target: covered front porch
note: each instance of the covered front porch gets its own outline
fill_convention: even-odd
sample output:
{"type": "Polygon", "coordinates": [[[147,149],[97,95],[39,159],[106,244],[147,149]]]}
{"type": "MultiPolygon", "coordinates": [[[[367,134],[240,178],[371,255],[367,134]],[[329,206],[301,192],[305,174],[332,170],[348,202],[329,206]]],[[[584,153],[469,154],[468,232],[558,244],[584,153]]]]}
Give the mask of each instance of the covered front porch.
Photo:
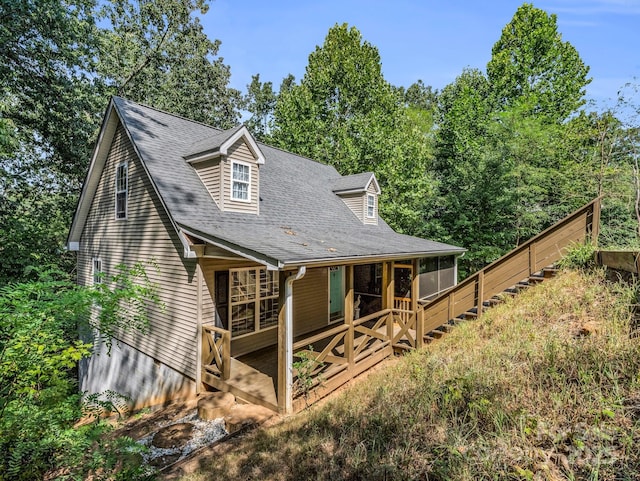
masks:
{"type": "MultiPolygon", "coordinates": [[[[424,312],[420,300],[420,259],[381,262],[371,269],[372,276],[380,275],[376,283],[368,283],[373,287],[367,290],[355,276],[362,277],[363,265],[343,265],[344,288],[340,319],[336,322],[331,320],[317,330],[294,336],[294,323],[304,321],[293,317],[293,287],[307,272],[303,265],[296,270],[280,272],[279,306],[277,332],[277,343],[240,355],[232,356],[232,334],[230,330],[213,326],[202,326],[202,383],[223,391],[229,391],[249,402],[260,404],[283,413],[294,412],[326,395],[397,351],[421,347],[424,339],[424,312]]],[[[328,310],[339,311],[335,307],[328,310]]]]}

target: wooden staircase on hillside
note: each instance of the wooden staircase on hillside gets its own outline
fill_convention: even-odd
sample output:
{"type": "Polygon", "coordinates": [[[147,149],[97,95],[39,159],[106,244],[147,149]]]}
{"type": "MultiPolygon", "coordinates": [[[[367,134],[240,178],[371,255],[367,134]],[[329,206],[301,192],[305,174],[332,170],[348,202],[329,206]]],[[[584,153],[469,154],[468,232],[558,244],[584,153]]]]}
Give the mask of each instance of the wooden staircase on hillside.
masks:
{"type": "Polygon", "coordinates": [[[421,302],[418,311],[420,330],[423,334],[423,342],[430,342],[441,337],[448,332],[461,320],[478,318],[487,309],[503,301],[506,296],[515,296],[521,291],[552,277],[557,271],[555,265],[570,248],[585,242],[598,243],[601,198],[597,198],[592,201],[484,268],[470,276],[457,285],[432,300],[421,302]]]}

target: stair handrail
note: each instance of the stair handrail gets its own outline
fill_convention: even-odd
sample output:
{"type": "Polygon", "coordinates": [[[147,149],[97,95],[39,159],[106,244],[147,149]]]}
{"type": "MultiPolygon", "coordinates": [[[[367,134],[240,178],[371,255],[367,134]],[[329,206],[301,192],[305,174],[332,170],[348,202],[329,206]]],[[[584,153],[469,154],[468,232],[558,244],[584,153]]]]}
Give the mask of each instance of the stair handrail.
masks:
{"type": "MultiPolygon", "coordinates": [[[[565,228],[575,220],[586,214],[586,222],[584,226],[584,232],[583,241],[590,237],[591,242],[596,246],[600,224],[600,212],[602,195],[591,201],[501,257],[468,277],[458,284],[445,291],[428,301],[420,301],[424,308],[424,322],[429,323],[429,309],[442,303],[443,299],[448,299],[448,320],[454,319],[468,310],[463,308],[461,313],[455,310],[455,294],[461,292],[472,283],[476,284],[475,293],[476,297],[474,307],[478,309],[477,313],[481,314],[483,301],[499,293],[500,292],[483,292],[484,285],[483,281],[485,274],[508,263],[512,259],[525,251],[529,251],[529,276],[540,270],[536,268],[537,263],[535,253],[535,246],[559,230],[565,228]]],[[[551,265],[561,258],[561,250],[572,244],[573,240],[561,246],[557,246],[557,251],[555,255],[546,258],[551,265]]],[[[424,329],[425,334],[432,330],[425,324],[424,329]]]]}

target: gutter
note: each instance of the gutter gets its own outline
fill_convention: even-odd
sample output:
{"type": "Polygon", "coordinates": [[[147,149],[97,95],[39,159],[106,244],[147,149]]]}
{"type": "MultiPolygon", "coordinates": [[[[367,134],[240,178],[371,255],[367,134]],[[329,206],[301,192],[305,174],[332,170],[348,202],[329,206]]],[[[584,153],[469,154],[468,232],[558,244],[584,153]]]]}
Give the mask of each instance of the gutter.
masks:
{"type": "Polygon", "coordinates": [[[302,266],[317,266],[340,265],[347,263],[373,261],[402,259],[422,257],[435,257],[449,255],[458,256],[466,254],[467,249],[458,249],[456,250],[448,250],[421,252],[411,252],[391,254],[382,254],[370,256],[329,257],[317,259],[302,259],[283,263],[283,268],[294,268],[302,266]]]}
{"type": "Polygon", "coordinates": [[[285,412],[288,413],[292,412],[293,359],[293,282],[303,278],[306,273],[306,266],[300,266],[295,276],[288,277],[285,281],[285,361],[286,365],[285,388],[285,412]]]}

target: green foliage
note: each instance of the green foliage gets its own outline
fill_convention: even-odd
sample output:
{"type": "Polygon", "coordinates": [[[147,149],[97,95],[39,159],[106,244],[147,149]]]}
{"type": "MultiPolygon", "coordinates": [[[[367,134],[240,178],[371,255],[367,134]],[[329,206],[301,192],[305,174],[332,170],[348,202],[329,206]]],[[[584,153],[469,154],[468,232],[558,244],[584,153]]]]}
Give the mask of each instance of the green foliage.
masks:
{"type": "Polygon", "coordinates": [[[400,94],[383,78],[378,50],[363,38],[357,29],[344,24],[331,27],[322,46],[318,46],[310,55],[304,77],[298,85],[288,78],[280,91],[274,114],[273,141],[280,147],[334,166],[343,175],[371,171],[375,173],[381,185],[382,197],[380,204],[383,217],[395,228],[403,232],[417,234],[425,230],[425,220],[433,193],[431,177],[428,172],[431,156],[430,146],[424,142],[424,133],[406,117],[400,94]]]}
{"type": "MultiPolygon", "coordinates": [[[[78,331],[99,327],[105,338],[123,329],[142,329],[147,325],[143,307],[149,302],[156,302],[155,288],[148,282],[141,264],[129,269],[122,267],[119,273],[95,288],[75,286],[57,269],[40,270],[38,280],[24,283],[10,283],[0,288],[0,451],[6,454],[0,461],[0,479],[38,479],[49,470],[63,467],[74,472],[85,469],[81,462],[106,427],[96,425],[75,429],[74,424],[83,414],[81,395],[77,391],[75,372],[78,361],[91,353],[91,345],[78,340],[78,331]],[[95,306],[100,306],[96,315],[90,315],[95,306]]],[[[98,450],[95,457],[109,454],[98,450]]],[[[115,406],[113,395],[110,403],[115,406]]]]}
{"type": "Polygon", "coordinates": [[[583,243],[572,246],[572,247],[569,251],[564,254],[562,258],[558,263],[561,268],[574,269],[589,269],[595,267],[595,260],[596,248],[590,243],[583,243]]]}
{"type": "Polygon", "coordinates": [[[318,362],[313,354],[313,347],[309,346],[308,348],[310,352],[304,351],[294,355],[299,359],[293,362],[292,367],[295,376],[295,380],[293,386],[293,397],[302,396],[307,400],[310,392],[316,383],[322,383],[322,379],[314,375],[315,370],[321,370],[324,365],[322,362],[318,362]]]}
{"type": "Polygon", "coordinates": [[[576,49],[568,42],[563,42],[561,34],[557,31],[557,18],[555,14],[548,14],[543,10],[536,8],[531,4],[526,3],[519,7],[513,18],[504,28],[501,36],[492,49],[492,57],[487,66],[487,75],[492,88],[492,94],[502,108],[526,104],[529,112],[555,122],[562,122],[575,112],[584,104],[585,87],[590,83],[591,79],[587,77],[589,69],[582,61],[576,49]]]}
{"type": "Polygon", "coordinates": [[[238,107],[241,93],[228,87],[230,70],[217,55],[221,42],[210,40],[205,34],[195,12],[207,13],[208,0],[159,0],[152,2],[139,2],[127,0],[112,0],[105,3],[100,13],[100,18],[108,23],[108,28],[103,31],[97,72],[105,79],[110,91],[121,96],[222,128],[232,127],[239,120],[238,107]]]}
{"type": "Polygon", "coordinates": [[[252,76],[252,81],[247,87],[247,93],[243,100],[244,106],[252,115],[245,124],[247,127],[258,140],[265,140],[270,132],[271,120],[275,106],[277,97],[274,91],[272,82],[261,82],[259,74],[252,76]]]}

